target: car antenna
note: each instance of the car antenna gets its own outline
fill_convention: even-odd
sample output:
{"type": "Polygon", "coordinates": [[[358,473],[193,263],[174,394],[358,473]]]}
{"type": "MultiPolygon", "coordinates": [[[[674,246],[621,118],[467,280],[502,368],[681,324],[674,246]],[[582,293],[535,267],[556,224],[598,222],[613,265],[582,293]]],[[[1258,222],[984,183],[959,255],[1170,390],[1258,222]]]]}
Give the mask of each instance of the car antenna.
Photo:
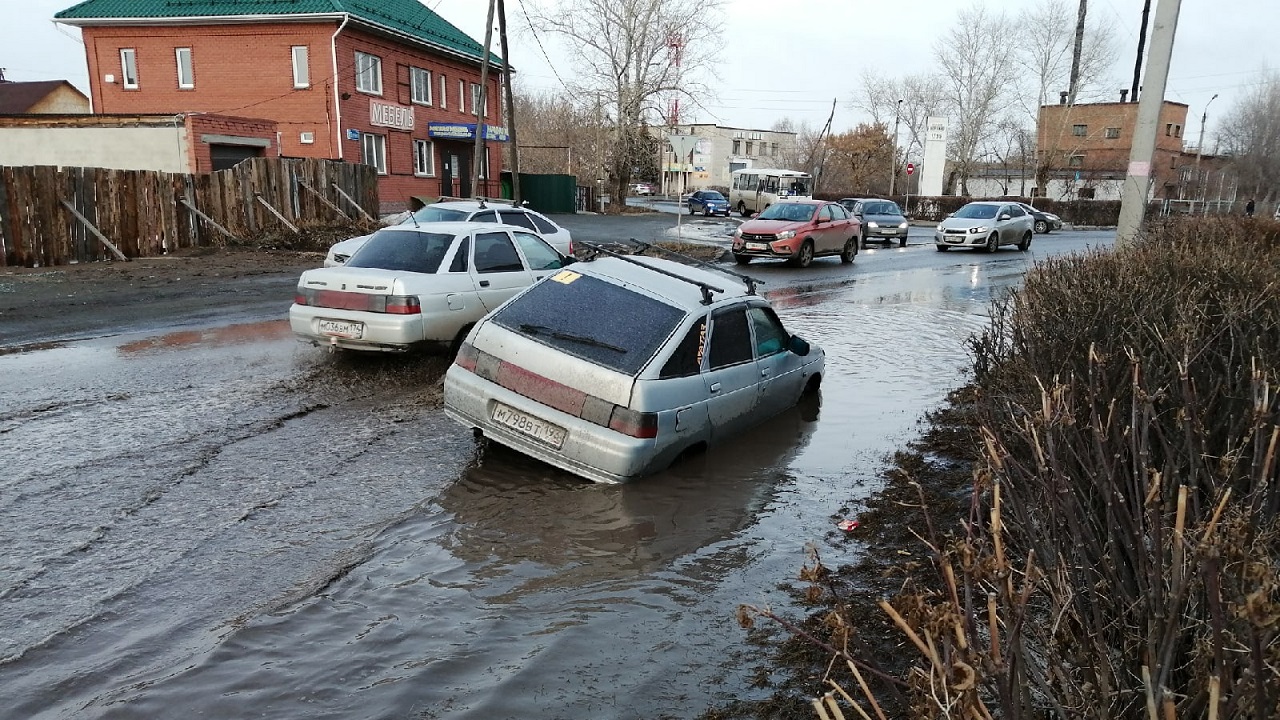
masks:
{"type": "Polygon", "coordinates": [[[765,283],[750,276],[736,272],[662,246],[649,243],[630,238],[629,241],[641,249],[635,254],[641,254],[650,249],[657,249],[669,255],[677,257],[689,264],[692,264],[736,277],[744,282],[748,294],[756,295],[756,285],[765,283]]]}
{"type": "Polygon", "coordinates": [[[413,209],[411,204],[407,198],[406,200],[406,206],[410,207],[410,211],[409,219],[412,220],[415,229],[420,229],[420,227],[416,217],[416,210],[413,209]]]}
{"type": "Polygon", "coordinates": [[[636,260],[633,256],[608,249],[594,243],[586,242],[574,243],[595,252],[592,256],[584,258],[591,261],[597,254],[605,254],[650,270],[688,283],[699,287],[702,294],[702,304],[709,305],[713,303],[712,292],[725,293],[724,289],[665,270],[636,260]]]}

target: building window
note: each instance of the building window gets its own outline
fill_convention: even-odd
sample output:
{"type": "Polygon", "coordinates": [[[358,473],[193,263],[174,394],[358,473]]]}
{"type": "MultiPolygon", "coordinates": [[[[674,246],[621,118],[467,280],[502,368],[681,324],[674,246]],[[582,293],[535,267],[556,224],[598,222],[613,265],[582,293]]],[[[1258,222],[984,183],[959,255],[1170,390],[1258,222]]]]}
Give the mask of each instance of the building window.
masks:
{"type": "Polygon", "coordinates": [[[754,143],[751,141],[746,141],[746,155],[751,156],[753,155],[754,143]]]}
{"type": "Polygon", "coordinates": [[[1178,138],[1182,138],[1182,126],[1179,124],[1174,124],[1174,137],[1178,138]]]}
{"type": "Polygon", "coordinates": [[[1068,161],[1068,167],[1077,168],[1083,167],[1084,163],[1084,155],[1078,154],[1069,156],[1068,161]]]}
{"type": "MultiPolygon", "coordinates": [[[[470,83],[470,114],[475,115],[477,107],[481,105],[481,86],[477,83],[470,83]]],[[[483,110],[481,116],[487,118],[488,115],[487,106],[488,97],[484,97],[483,110]]]]}
{"type": "Polygon", "coordinates": [[[1121,129],[1117,127],[1109,127],[1105,129],[1105,139],[1116,139],[1120,138],[1121,129]]]}
{"type": "Polygon", "coordinates": [[[136,54],[136,50],[132,48],[120,49],[122,83],[124,88],[129,89],[137,89],[139,85],[137,70],[136,54]]]}
{"type": "Polygon", "coordinates": [[[735,139],[732,144],[732,154],[737,155],[741,155],[742,142],[741,140],[735,139]]]}
{"type": "Polygon", "coordinates": [[[434,176],[434,165],[433,146],[432,142],[425,140],[414,140],[415,175],[422,176],[434,176]]]}
{"type": "Polygon", "coordinates": [[[1087,124],[1075,124],[1072,128],[1072,132],[1073,136],[1082,137],[1087,136],[1087,124]]]}
{"type": "Polygon", "coordinates": [[[361,92],[378,95],[382,95],[382,82],[381,61],[379,57],[361,52],[355,52],[356,89],[361,92]]]}
{"type": "Polygon", "coordinates": [[[447,108],[447,78],[444,74],[440,74],[440,108],[447,108]]]}
{"type": "Polygon", "coordinates": [[[411,66],[410,70],[411,102],[419,104],[428,105],[432,104],[432,80],[431,71],[411,66]]]}
{"type": "Polygon", "coordinates": [[[194,88],[194,83],[191,48],[176,48],[175,51],[178,85],[179,88],[186,89],[194,88]]]}
{"type": "Polygon", "coordinates": [[[1173,136],[1173,127],[1174,127],[1172,123],[1166,123],[1166,136],[1173,136]]]}
{"type": "Polygon", "coordinates": [[[362,163],[376,168],[378,174],[383,175],[387,174],[386,155],[386,136],[370,133],[362,133],[362,163]]]}
{"type": "Polygon", "coordinates": [[[1089,187],[1083,187],[1078,189],[1078,198],[1084,200],[1091,200],[1096,198],[1095,188],[1089,187]]]}
{"type": "Polygon", "coordinates": [[[458,109],[465,114],[466,111],[466,85],[465,81],[460,79],[458,82],[458,109]]]}
{"type": "Polygon", "coordinates": [[[305,88],[310,86],[309,77],[309,54],[307,46],[293,46],[291,50],[292,54],[293,84],[295,88],[305,88]]]}

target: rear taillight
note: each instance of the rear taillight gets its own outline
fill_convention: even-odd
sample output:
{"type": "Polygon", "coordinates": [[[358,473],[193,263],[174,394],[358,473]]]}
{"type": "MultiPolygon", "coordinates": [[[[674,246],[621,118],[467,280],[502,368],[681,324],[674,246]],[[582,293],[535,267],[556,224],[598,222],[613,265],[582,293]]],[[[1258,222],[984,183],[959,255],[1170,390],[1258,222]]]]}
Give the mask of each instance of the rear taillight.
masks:
{"type": "Polygon", "coordinates": [[[657,437],[658,425],[658,415],[655,413],[639,412],[616,405],[609,422],[609,428],[613,430],[635,438],[649,439],[657,437]]]}
{"type": "Polygon", "coordinates": [[[403,315],[421,313],[420,301],[417,296],[395,296],[328,290],[318,290],[300,286],[295,291],[295,303],[306,306],[403,315]]]}
{"type": "Polygon", "coordinates": [[[402,315],[415,314],[421,314],[421,309],[418,297],[414,296],[387,296],[384,298],[385,304],[385,308],[384,312],[391,314],[398,314],[402,315]]]}
{"type": "Polygon", "coordinates": [[[456,356],[455,355],[454,363],[466,370],[474,372],[478,362],[479,352],[474,346],[469,343],[464,342],[460,347],[456,356]]]}

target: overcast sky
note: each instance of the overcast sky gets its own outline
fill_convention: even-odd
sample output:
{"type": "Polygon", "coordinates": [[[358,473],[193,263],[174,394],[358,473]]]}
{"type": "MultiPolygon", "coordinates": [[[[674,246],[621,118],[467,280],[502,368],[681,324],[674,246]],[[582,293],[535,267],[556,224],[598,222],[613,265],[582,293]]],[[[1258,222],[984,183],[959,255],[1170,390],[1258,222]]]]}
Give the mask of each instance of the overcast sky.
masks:
{"type": "MultiPolygon", "coordinates": [[[[849,105],[865,68],[893,77],[936,70],[932,47],[965,3],[954,0],[787,0],[727,0],[727,22],[715,78],[716,96],[700,98],[700,106],[683,102],[684,121],[711,122],[737,127],[766,129],[783,117],[821,127],[837,99],[833,128],[840,132],[865,119],[849,105]]],[[[1209,107],[1207,146],[1218,120],[1265,68],[1280,68],[1280,0],[1183,0],[1166,98],[1190,105],[1186,138],[1193,143],[1205,105],[1216,92],[1221,96],[1209,107]]],[[[0,0],[0,66],[8,79],[19,81],[65,79],[87,92],[86,64],[77,29],[52,23],[53,14],[74,4],[74,0],[0,0]]],[[[522,2],[554,3],[550,0],[507,0],[512,62],[524,85],[554,89],[575,73],[571,57],[553,36],[539,36],[546,51],[546,58],[521,14],[522,2]]],[[[1089,0],[1089,15],[1114,26],[1120,52],[1114,74],[1115,96],[1131,83],[1143,0],[1089,0]]],[[[482,0],[425,0],[425,4],[479,41],[483,41],[487,3],[482,0]]],[[[987,9],[1014,12],[1038,0],[984,0],[987,9]]]]}

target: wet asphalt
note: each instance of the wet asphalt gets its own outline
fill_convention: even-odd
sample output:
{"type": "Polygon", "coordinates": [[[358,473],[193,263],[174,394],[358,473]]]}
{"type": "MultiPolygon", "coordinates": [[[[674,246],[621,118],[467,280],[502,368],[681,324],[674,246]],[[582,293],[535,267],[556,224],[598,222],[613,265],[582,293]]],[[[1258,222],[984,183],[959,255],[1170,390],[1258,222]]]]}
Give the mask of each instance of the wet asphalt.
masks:
{"type": "MultiPolygon", "coordinates": [[[[1027,269],[1049,256],[1111,246],[1109,232],[1064,232],[1038,237],[1029,252],[936,253],[925,229],[914,229],[907,248],[866,248],[851,266],[826,258],[803,270],[762,262],[749,266],[789,329],[825,347],[829,372],[820,400],[791,410],[726,445],[637,484],[619,487],[594,486],[505,450],[480,445],[438,409],[444,360],[416,357],[348,357],[294,342],[282,317],[235,311],[175,328],[159,322],[0,358],[0,716],[31,718],[242,717],[303,718],[641,718],[694,716],[709,707],[764,693],[749,683],[759,651],[746,644],[733,616],[739,602],[790,607],[779,585],[794,578],[810,541],[821,545],[828,564],[856,561],[856,550],[832,543],[844,511],[875,490],[887,457],[916,433],[918,419],[966,379],[965,340],[986,325],[990,301],[1018,285],[1027,269]]],[[[557,217],[579,240],[669,239],[673,215],[557,217]]],[[[719,242],[735,221],[695,222],[700,242],[719,242]]]]}

